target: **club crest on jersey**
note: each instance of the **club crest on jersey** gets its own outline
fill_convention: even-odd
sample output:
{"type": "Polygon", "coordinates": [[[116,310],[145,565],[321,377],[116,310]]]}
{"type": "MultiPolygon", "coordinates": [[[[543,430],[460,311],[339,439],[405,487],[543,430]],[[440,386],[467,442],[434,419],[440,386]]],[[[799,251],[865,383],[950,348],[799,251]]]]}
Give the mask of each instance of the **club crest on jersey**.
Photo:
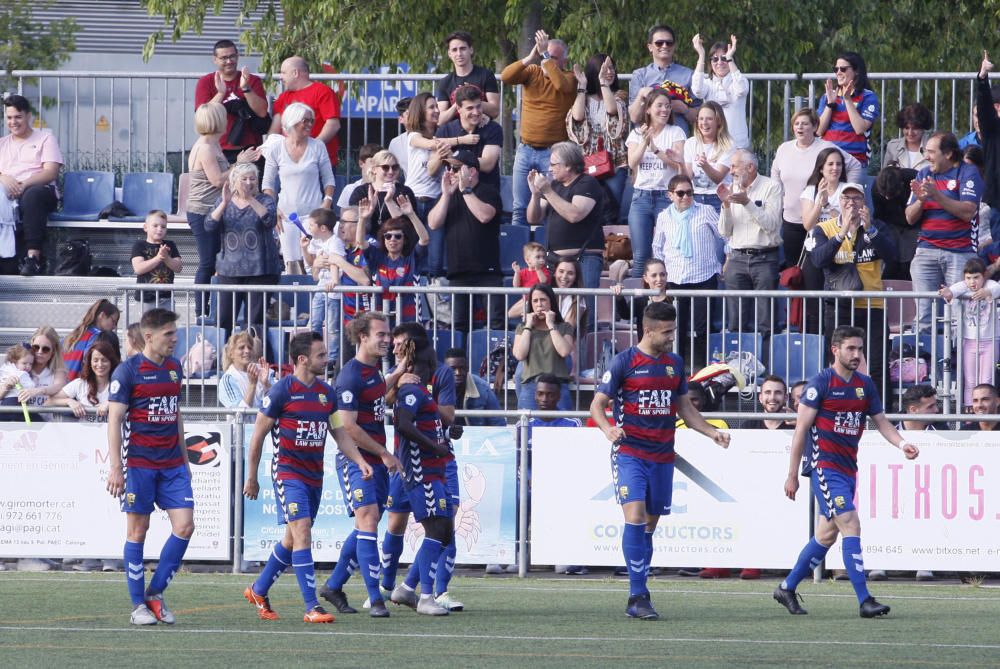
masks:
{"type": "Polygon", "coordinates": [[[179,378],[176,371],[174,370],[169,370],[169,376],[172,382],[177,383],[179,380],[179,378]]]}
{"type": "Polygon", "coordinates": [[[341,399],[344,404],[348,404],[352,403],[353,399],[353,393],[348,390],[344,390],[341,395],[341,399]]]}
{"type": "Polygon", "coordinates": [[[297,515],[298,511],[298,506],[297,502],[292,502],[288,504],[288,513],[291,517],[297,515]]]}
{"type": "Polygon", "coordinates": [[[413,395],[409,395],[406,399],[405,401],[408,406],[413,406],[415,405],[417,400],[416,396],[413,395]]]}
{"type": "Polygon", "coordinates": [[[602,383],[609,383],[611,379],[611,374],[610,370],[604,373],[602,377],[602,383]]]}
{"type": "Polygon", "coordinates": [[[356,503],[362,502],[364,498],[364,493],[362,489],[354,489],[352,492],[356,503]]]}
{"type": "Polygon", "coordinates": [[[952,179],[947,182],[946,186],[947,190],[954,190],[957,186],[957,181],[953,179],[952,179]]]}
{"type": "Polygon", "coordinates": [[[816,400],[818,396],[818,391],[814,388],[809,388],[806,393],[806,398],[812,401],[816,400]]]}
{"type": "Polygon", "coordinates": [[[265,396],[262,400],[262,408],[266,409],[270,407],[271,404],[271,400],[269,396],[265,396]]]}
{"type": "Polygon", "coordinates": [[[321,393],[318,396],[319,402],[322,404],[327,404],[327,397],[325,394],[321,393]]]}
{"type": "Polygon", "coordinates": [[[390,494],[387,498],[386,507],[390,509],[393,505],[393,498],[390,494]]]}
{"type": "Polygon", "coordinates": [[[129,506],[133,506],[135,502],[136,496],[134,493],[127,493],[126,498],[126,505],[129,506]]]}
{"type": "Polygon", "coordinates": [[[438,500],[438,503],[439,509],[443,511],[446,510],[447,504],[447,500],[442,498],[438,500]]]}
{"type": "Polygon", "coordinates": [[[834,503],[837,508],[841,509],[845,508],[846,503],[844,496],[836,496],[834,499],[834,503]]]}
{"type": "Polygon", "coordinates": [[[120,382],[117,380],[113,380],[110,386],[110,394],[117,394],[120,390],[120,382]]]}
{"type": "Polygon", "coordinates": [[[859,387],[855,389],[857,398],[860,399],[864,399],[864,389],[860,387],[859,387]]]}
{"type": "Polygon", "coordinates": [[[665,366],[665,372],[668,377],[672,377],[676,374],[673,367],[668,365],[669,366],[665,366]]]}

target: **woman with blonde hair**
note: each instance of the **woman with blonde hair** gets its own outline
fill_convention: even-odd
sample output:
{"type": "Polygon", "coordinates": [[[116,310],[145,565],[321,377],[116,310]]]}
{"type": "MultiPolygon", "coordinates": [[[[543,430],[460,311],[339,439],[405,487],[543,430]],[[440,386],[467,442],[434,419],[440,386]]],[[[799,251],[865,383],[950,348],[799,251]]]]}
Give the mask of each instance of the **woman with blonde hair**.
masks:
{"type": "Polygon", "coordinates": [[[232,335],[223,349],[222,364],[225,371],[219,381],[218,394],[220,403],[227,408],[261,408],[263,399],[274,381],[273,374],[264,358],[257,355],[258,350],[258,341],[250,331],[243,331],[232,335]]]}
{"type": "Polygon", "coordinates": [[[59,337],[54,328],[47,326],[38,327],[29,340],[34,359],[32,367],[29,373],[35,384],[34,388],[26,389],[19,394],[18,401],[29,404],[38,405],[44,404],[48,398],[56,394],[66,383],[67,372],[63,360],[59,337]]]}
{"type": "Polygon", "coordinates": [[[358,206],[362,200],[368,199],[372,207],[372,217],[367,221],[365,232],[370,238],[375,238],[380,226],[391,218],[401,216],[398,206],[398,198],[403,195],[409,200],[414,210],[418,207],[417,199],[412,189],[399,183],[401,168],[397,157],[386,149],[375,154],[369,162],[369,188],[358,187],[351,193],[350,206],[358,206]]]}
{"type": "MultiPolygon", "coordinates": [[[[188,200],[186,206],[188,224],[195,238],[199,259],[195,275],[195,284],[208,284],[215,271],[215,260],[220,248],[220,237],[205,230],[205,219],[217,202],[228,176],[230,165],[223,152],[220,142],[227,125],[227,111],[221,103],[206,103],[198,106],[194,116],[194,127],[199,137],[192,146],[188,159],[188,168],[190,175],[188,200]]],[[[260,148],[250,147],[237,154],[237,163],[252,163],[260,158],[260,148]]],[[[209,301],[205,295],[199,294],[196,300],[196,316],[209,316],[209,301]]]]}
{"type": "Polygon", "coordinates": [[[733,153],[736,147],[729,133],[726,119],[723,109],[717,102],[707,101],[699,110],[693,136],[686,140],[684,146],[684,172],[693,183],[695,202],[712,206],[718,214],[721,210],[721,201],[717,193],[718,185],[731,183],[730,171],[733,153]]]}

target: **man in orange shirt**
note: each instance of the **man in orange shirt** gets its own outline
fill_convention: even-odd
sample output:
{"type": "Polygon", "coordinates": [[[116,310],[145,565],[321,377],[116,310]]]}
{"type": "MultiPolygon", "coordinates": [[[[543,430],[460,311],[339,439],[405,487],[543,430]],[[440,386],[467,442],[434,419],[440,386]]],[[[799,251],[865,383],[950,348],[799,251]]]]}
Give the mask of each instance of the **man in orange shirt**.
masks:
{"type": "Polygon", "coordinates": [[[530,196],[527,180],[528,173],[533,169],[544,174],[548,174],[551,145],[567,139],[565,117],[575,99],[577,83],[573,73],[565,70],[568,60],[568,48],[564,41],[550,38],[544,30],[537,30],[535,37],[535,43],[527,56],[507,66],[501,73],[501,80],[508,85],[523,85],[520,117],[520,139],[516,152],[512,174],[513,188],[513,225],[527,225],[525,212],[530,196]]]}

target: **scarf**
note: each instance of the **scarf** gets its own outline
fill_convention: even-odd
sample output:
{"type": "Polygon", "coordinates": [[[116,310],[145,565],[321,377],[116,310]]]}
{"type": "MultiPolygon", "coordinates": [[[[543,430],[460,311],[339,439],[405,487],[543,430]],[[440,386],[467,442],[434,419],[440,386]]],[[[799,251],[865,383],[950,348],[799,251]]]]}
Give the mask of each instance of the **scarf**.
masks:
{"type": "Polygon", "coordinates": [[[684,258],[689,258],[693,257],[693,247],[690,220],[694,208],[693,205],[681,213],[673,206],[670,207],[670,214],[673,221],[678,224],[678,231],[674,241],[674,246],[684,258]]]}

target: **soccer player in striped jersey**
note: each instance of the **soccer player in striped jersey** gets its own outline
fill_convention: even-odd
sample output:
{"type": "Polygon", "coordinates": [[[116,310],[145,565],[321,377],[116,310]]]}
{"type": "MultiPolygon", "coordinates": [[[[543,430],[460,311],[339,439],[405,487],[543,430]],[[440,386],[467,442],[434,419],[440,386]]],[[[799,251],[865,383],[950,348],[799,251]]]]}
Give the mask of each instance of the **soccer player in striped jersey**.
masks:
{"type": "Polygon", "coordinates": [[[793,500],[799,487],[799,469],[809,477],[821,517],[814,535],[801,552],[793,569],[774,592],[773,597],[794,615],[807,614],[797,600],[796,586],[820,564],[839,533],[843,535],[842,547],[844,564],[859,601],[861,617],[870,618],[887,614],[891,608],[878,602],[867,591],[860,537],[860,522],[854,505],[857,465],[857,450],[868,416],[885,439],[902,451],[908,460],[919,456],[919,449],[905,440],[886,418],[876,387],[871,378],[857,371],[864,351],[865,331],[858,327],[841,326],[834,330],[831,341],[834,363],[809,381],[800,399],[787,479],[784,486],[786,496],[793,500]],[[807,443],[810,448],[803,458],[807,443]]]}
{"type": "Polygon", "coordinates": [[[402,471],[398,459],[386,448],[385,417],[386,384],[381,372],[381,361],[388,351],[390,336],[387,317],[379,312],[366,312],[351,321],[349,332],[351,341],[357,348],[357,355],[344,365],[337,379],[337,393],[340,417],[347,433],[358,447],[373,473],[371,477],[364,478],[357,464],[338,456],[341,486],[349,514],[355,518],[355,528],[344,541],[335,569],[320,591],[320,596],[329,601],[342,613],[356,613],[347,600],[342,588],[355,569],[360,568],[371,604],[370,617],[389,617],[379,586],[381,563],[377,541],[377,527],[387,502],[390,472],[402,471]]]}
{"type": "Polygon", "coordinates": [[[683,359],[672,351],[676,327],[676,312],[673,306],[662,302],[648,304],[643,313],[643,335],[638,345],[619,353],[603,376],[590,407],[591,417],[612,444],[611,467],[618,503],[622,506],[625,522],[622,544],[629,575],[630,594],[625,614],[632,618],[656,619],[658,615],[651,603],[646,581],[653,552],[653,534],[661,516],[670,514],[674,467],[674,431],[677,417],[683,418],[687,426],[710,438],[721,447],[728,448],[731,436],[708,424],[688,398],[683,359]],[[609,423],[605,410],[613,400],[615,425],[609,423]]]}
{"type": "Polygon", "coordinates": [[[143,351],[122,363],[113,373],[109,391],[108,429],[110,469],[106,487],[112,496],[121,498],[121,508],[127,519],[127,537],[124,549],[128,590],[132,600],[131,622],[136,625],[173,624],[176,618],[163,601],[163,593],[179,567],[194,530],[193,515],[194,503],[190,467],[186,454],[183,423],[179,410],[181,383],[181,364],[173,355],[177,342],[176,313],[157,307],[145,313],[140,321],[144,342],[143,351]],[[168,513],[172,532],[162,548],[158,565],[148,587],[144,589],[144,543],[154,505],[168,513]]]}
{"type": "Polygon", "coordinates": [[[392,601],[414,607],[417,613],[435,616],[448,615],[451,610],[435,600],[435,582],[439,559],[443,550],[454,541],[453,520],[457,501],[458,483],[454,454],[445,433],[437,405],[428,389],[437,363],[433,348],[427,347],[414,356],[413,371],[420,383],[404,383],[398,390],[394,412],[396,451],[403,464],[402,480],[409,507],[416,521],[423,526],[425,534],[415,557],[416,574],[411,570],[405,581],[392,591],[392,601]],[[414,590],[419,579],[421,593],[418,601],[414,590]]]}
{"type": "Polygon", "coordinates": [[[278,615],[271,607],[267,593],[272,585],[291,563],[305,603],[304,623],[333,623],[335,618],[319,605],[316,595],[314,564],[311,549],[311,529],[321,503],[325,446],[329,427],[332,431],[340,454],[358,465],[362,477],[371,478],[372,472],[339,422],[337,411],[337,399],[333,388],[317,377],[326,371],[328,352],[321,334],[307,331],[290,339],[289,350],[295,371],[274,384],[262,402],[250,443],[244,496],[256,500],[260,488],[257,477],[264,439],[269,432],[275,445],[271,469],[279,524],[287,525],[283,538],[275,543],[272,554],[256,581],[244,591],[245,598],[255,606],[259,617],[265,620],[278,620],[278,615]]]}

